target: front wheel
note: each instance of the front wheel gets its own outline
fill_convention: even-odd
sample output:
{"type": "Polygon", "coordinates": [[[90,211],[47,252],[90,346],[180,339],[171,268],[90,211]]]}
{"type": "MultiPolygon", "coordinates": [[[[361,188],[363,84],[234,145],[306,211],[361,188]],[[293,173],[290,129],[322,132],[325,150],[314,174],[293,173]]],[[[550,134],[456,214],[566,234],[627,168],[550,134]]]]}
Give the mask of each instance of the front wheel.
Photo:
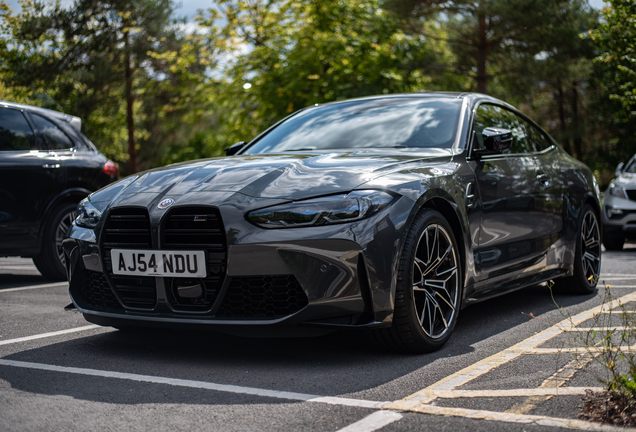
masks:
{"type": "Polygon", "coordinates": [[[432,352],[442,347],[449,339],[457,321],[461,303],[462,291],[461,262],[457,244],[450,225],[440,213],[431,209],[424,209],[416,217],[407,235],[399,266],[396,290],[393,323],[391,328],[377,331],[376,338],[380,343],[394,350],[418,353],[432,352]]]}
{"type": "Polygon", "coordinates": [[[57,207],[51,212],[51,216],[47,222],[43,233],[42,246],[40,253],[33,258],[34,263],[40,272],[45,278],[53,280],[67,280],[66,265],[62,241],[66,233],[70,227],[76,215],[76,204],[64,204],[57,207]]]}
{"type": "Polygon", "coordinates": [[[570,294],[591,294],[595,289],[600,276],[601,258],[601,246],[600,227],[598,223],[598,218],[593,208],[588,204],[584,206],[576,241],[576,245],[573,275],[555,280],[555,291],[570,294]]]}

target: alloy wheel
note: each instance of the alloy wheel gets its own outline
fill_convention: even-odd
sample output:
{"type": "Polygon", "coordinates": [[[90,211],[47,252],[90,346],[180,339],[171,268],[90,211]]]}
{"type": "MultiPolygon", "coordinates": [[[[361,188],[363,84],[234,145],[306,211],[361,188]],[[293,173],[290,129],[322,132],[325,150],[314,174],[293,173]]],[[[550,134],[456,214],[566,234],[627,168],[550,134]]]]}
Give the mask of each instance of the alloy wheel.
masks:
{"type": "Polygon", "coordinates": [[[458,259],[455,249],[449,235],[441,225],[431,224],[425,228],[419,239],[413,265],[413,295],[418,319],[425,334],[432,339],[438,339],[443,337],[453,328],[452,324],[457,314],[459,295],[459,284],[457,267],[458,259]]]}
{"type": "Polygon", "coordinates": [[[55,234],[55,248],[57,256],[62,265],[65,266],[65,257],[63,248],[62,241],[65,235],[72,224],[76,216],[76,211],[72,211],[64,215],[61,219],[56,229],[55,234]]]}
{"type": "Polygon", "coordinates": [[[584,216],[581,228],[581,245],[583,269],[587,283],[591,286],[595,286],[599,277],[601,249],[600,232],[596,216],[592,210],[589,210],[584,216]]]}

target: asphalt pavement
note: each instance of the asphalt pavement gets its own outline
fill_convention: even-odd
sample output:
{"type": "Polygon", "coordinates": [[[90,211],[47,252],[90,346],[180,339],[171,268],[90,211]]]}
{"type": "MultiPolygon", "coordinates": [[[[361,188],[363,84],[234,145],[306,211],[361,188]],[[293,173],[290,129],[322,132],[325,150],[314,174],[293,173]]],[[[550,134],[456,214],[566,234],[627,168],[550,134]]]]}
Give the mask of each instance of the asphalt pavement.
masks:
{"type": "MultiPolygon", "coordinates": [[[[603,372],[590,363],[585,369],[572,334],[589,327],[590,318],[600,312],[604,288],[589,296],[552,296],[546,286],[534,286],[463,309],[451,341],[440,351],[426,355],[405,355],[378,350],[359,332],[338,333],[312,338],[251,339],[204,332],[164,331],[125,332],[89,325],[79,313],[62,310],[70,302],[66,283],[52,284],[41,277],[29,259],[0,258],[0,431],[123,431],[340,431],[353,432],[378,431],[468,430],[472,431],[623,430],[578,420],[580,398],[585,389],[601,387],[597,379],[603,372]]],[[[604,252],[601,279],[615,296],[636,304],[636,245],[627,245],[623,252],[604,252]]]]}

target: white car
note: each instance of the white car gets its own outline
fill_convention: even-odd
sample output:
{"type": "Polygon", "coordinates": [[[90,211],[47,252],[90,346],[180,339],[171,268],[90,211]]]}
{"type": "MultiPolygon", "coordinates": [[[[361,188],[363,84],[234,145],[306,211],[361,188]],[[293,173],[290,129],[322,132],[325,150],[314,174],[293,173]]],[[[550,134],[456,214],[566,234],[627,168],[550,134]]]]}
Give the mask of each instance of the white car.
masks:
{"type": "Polygon", "coordinates": [[[621,250],[626,240],[636,240],[636,155],[634,155],[627,164],[620,163],[616,170],[616,179],[609,186],[603,196],[603,210],[602,214],[603,226],[603,244],[607,250],[621,250]]]}

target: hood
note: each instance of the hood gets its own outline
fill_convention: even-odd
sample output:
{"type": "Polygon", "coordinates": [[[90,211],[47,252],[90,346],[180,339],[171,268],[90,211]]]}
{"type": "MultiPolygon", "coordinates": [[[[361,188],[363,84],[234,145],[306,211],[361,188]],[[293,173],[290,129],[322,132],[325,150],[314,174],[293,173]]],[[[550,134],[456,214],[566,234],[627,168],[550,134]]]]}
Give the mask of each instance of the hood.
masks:
{"type": "Polygon", "coordinates": [[[615,184],[624,188],[633,189],[631,188],[636,188],[636,173],[625,173],[625,172],[620,174],[620,176],[616,179],[615,184]]]}
{"type": "Polygon", "coordinates": [[[385,148],[383,153],[378,150],[368,150],[353,152],[333,152],[322,154],[298,154],[244,155],[195,161],[167,166],[129,177],[91,195],[91,202],[103,202],[133,194],[156,194],[175,198],[199,192],[233,192],[257,198],[272,198],[294,200],[349,191],[364,183],[393,171],[405,169],[405,164],[418,164],[424,161],[430,162],[434,159],[446,161],[453,155],[449,149],[422,149],[413,154],[413,149],[392,149],[388,154],[385,148]]]}

